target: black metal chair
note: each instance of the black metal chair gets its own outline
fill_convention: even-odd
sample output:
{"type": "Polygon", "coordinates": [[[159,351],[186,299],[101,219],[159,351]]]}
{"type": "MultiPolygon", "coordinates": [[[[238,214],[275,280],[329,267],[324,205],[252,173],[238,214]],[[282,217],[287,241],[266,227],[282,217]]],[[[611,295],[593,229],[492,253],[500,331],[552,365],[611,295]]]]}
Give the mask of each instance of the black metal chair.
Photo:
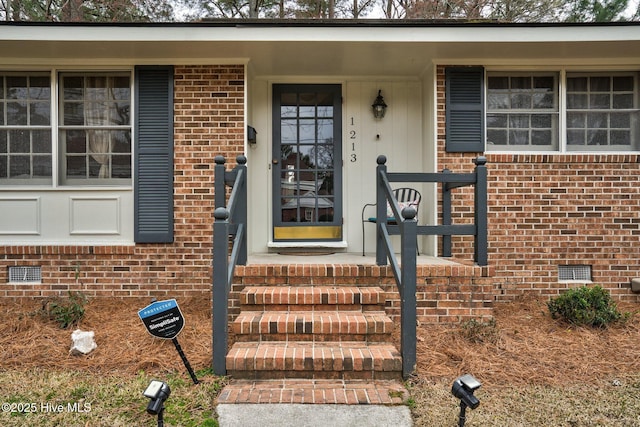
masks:
{"type": "MultiPolygon", "coordinates": [[[[405,187],[393,189],[394,196],[398,201],[401,212],[404,207],[412,206],[418,211],[421,200],[421,196],[420,192],[413,188],[405,187]]],[[[362,253],[365,257],[365,223],[376,223],[377,219],[375,216],[371,217],[365,217],[365,214],[368,207],[376,206],[375,202],[374,204],[364,204],[361,217],[362,221],[362,253]]],[[[391,224],[396,224],[397,222],[392,211],[391,207],[387,204],[387,222],[391,224]]]]}

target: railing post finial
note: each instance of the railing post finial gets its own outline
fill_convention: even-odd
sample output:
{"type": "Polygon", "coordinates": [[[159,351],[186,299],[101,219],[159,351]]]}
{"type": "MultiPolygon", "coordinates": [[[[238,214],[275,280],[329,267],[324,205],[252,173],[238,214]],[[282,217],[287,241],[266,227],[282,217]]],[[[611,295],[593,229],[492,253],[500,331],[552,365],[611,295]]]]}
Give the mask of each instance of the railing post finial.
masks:
{"type": "Polygon", "coordinates": [[[484,156],[479,156],[474,159],[474,164],[478,166],[481,166],[486,164],[487,162],[487,158],[484,156]]]}
{"type": "Polygon", "coordinates": [[[214,218],[217,220],[227,220],[229,217],[229,212],[226,208],[222,207],[219,207],[214,210],[214,218]]]}
{"type": "Polygon", "coordinates": [[[401,216],[406,220],[414,220],[417,214],[417,210],[413,206],[409,206],[402,209],[401,216]]]}
{"type": "Polygon", "coordinates": [[[376,160],[376,161],[378,165],[382,165],[386,164],[387,160],[386,156],[384,155],[379,155],[376,160]]]}
{"type": "Polygon", "coordinates": [[[225,161],[225,157],[221,155],[216,155],[214,159],[214,162],[219,165],[224,165],[226,160],[225,161]]]}
{"type": "Polygon", "coordinates": [[[241,154],[237,156],[236,159],[237,164],[241,165],[245,165],[247,163],[247,159],[245,155],[241,154]]]}

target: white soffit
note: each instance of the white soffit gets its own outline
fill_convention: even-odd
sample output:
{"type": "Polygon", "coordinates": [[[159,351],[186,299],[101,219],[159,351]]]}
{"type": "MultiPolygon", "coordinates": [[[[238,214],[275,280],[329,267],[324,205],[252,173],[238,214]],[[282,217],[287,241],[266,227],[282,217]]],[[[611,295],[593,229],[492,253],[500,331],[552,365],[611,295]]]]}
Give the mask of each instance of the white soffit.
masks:
{"type": "Polygon", "coordinates": [[[464,63],[468,64],[503,63],[553,63],[559,61],[572,61],[593,64],[603,62],[622,64],[640,64],[640,25],[478,25],[468,24],[436,25],[404,23],[400,24],[381,21],[353,24],[281,24],[270,21],[226,22],[223,26],[215,23],[124,25],[72,25],[60,24],[0,25],[0,56],[5,64],[31,65],[35,64],[66,63],[82,60],[93,63],[118,65],[151,64],[250,63],[256,75],[332,75],[418,76],[433,63],[464,63]]]}

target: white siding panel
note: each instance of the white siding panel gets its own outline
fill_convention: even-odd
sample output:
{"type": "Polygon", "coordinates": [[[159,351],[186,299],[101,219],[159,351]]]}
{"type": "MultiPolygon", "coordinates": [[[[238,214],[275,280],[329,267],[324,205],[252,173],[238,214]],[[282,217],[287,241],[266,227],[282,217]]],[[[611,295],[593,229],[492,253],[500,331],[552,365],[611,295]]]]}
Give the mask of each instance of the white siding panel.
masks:
{"type": "MultiPolygon", "coordinates": [[[[393,172],[422,172],[424,167],[422,132],[422,92],[421,83],[413,80],[402,80],[395,79],[387,81],[349,81],[346,85],[345,119],[343,132],[345,143],[344,203],[345,209],[345,232],[348,244],[348,252],[361,252],[362,236],[361,212],[364,204],[375,202],[375,180],[376,158],[381,154],[386,156],[388,169],[393,172]],[[382,90],[382,95],[388,107],[386,116],[379,120],[374,120],[371,106],[378,94],[378,90],[382,90]]],[[[367,252],[373,252],[375,248],[374,232],[376,228],[370,224],[365,224],[365,233],[367,233],[367,252]]],[[[412,185],[422,191],[422,184],[412,185]]],[[[405,186],[403,184],[396,184],[391,187],[405,186]]],[[[368,216],[374,215],[371,209],[368,216]]]]}
{"type": "Polygon", "coordinates": [[[0,235],[14,234],[17,235],[39,235],[41,230],[40,215],[40,197],[14,197],[8,198],[2,197],[0,200],[0,235]]]}
{"type": "Polygon", "coordinates": [[[83,234],[86,235],[116,235],[121,233],[120,226],[120,199],[116,197],[101,198],[95,197],[70,197],[70,234],[75,235],[83,234]]]}
{"type": "Polygon", "coordinates": [[[16,245],[31,244],[40,245],[73,244],[82,245],[133,244],[133,193],[130,189],[104,190],[26,191],[9,196],[0,197],[0,245],[16,245]]]}
{"type": "Polygon", "coordinates": [[[270,87],[270,82],[260,80],[252,82],[251,91],[252,103],[251,118],[248,123],[258,131],[257,143],[249,147],[246,153],[248,160],[248,217],[249,225],[248,242],[250,252],[267,252],[267,243],[270,239],[272,214],[271,162],[272,158],[272,148],[271,141],[272,137],[270,87]]]}

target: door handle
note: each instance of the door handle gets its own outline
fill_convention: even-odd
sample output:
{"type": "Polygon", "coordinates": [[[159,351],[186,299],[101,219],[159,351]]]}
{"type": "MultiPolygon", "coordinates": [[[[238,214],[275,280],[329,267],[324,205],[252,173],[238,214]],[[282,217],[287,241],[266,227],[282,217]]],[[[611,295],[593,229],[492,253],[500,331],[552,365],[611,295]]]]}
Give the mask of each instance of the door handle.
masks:
{"type": "Polygon", "coordinates": [[[279,160],[274,158],[273,160],[272,158],[272,164],[276,165],[277,164],[279,163],[279,160]]]}

